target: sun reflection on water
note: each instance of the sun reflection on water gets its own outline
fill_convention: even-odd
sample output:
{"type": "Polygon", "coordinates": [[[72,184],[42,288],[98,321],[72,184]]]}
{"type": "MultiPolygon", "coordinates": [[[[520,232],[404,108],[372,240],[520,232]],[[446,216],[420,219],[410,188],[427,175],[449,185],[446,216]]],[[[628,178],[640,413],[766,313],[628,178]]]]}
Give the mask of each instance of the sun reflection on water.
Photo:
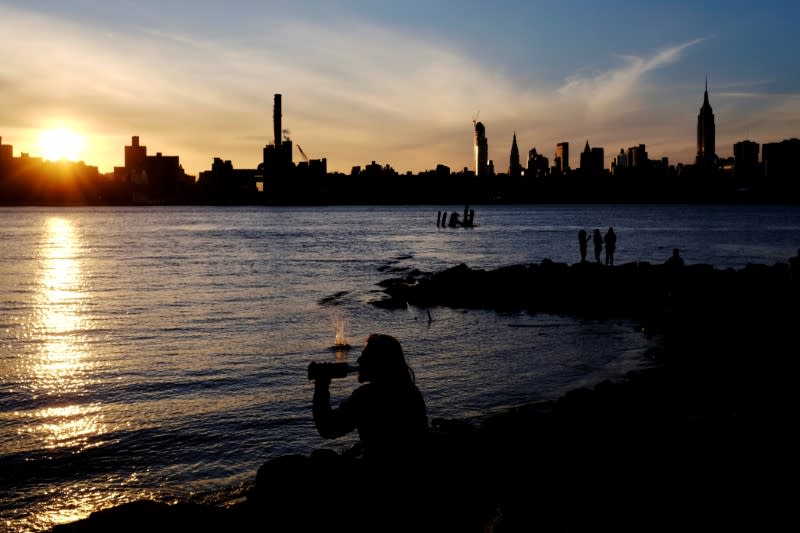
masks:
{"type": "Polygon", "coordinates": [[[160,495],[154,491],[143,488],[129,489],[122,491],[112,488],[123,486],[136,486],[139,482],[137,473],[124,476],[111,474],[88,481],[72,482],[47,491],[43,500],[34,504],[25,518],[19,521],[21,525],[32,531],[50,530],[53,526],[73,522],[87,517],[92,512],[116,506],[126,502],[139,499],[160,500],[160,495]],[[52,504],[53,500],[58,501],[57,505],[52,504]]]}
{"type": "Polygon", "coordinates": [[[31,420],[27,431],[39,436],[43,449],[53,449],[61,447],[79,447],[83,450],[90,445],[89,440],[92,437],[101,433],[103,428],[101,407],[95,403],[94,405],[72,405],[61,407],[49,407],[38,410],[35,414],[35,420],[31,420]]]}
{"type": "Polygon", "coordinates": [[[37,397],[52,398],[56,404],[46,406],[32,413],[25,431],[45,449],[78,446],[86,443],[89,437],[100,434],[103,430],[101,406],[76,403],[70,395],[82,393],[91,382],[90,373],[92,367],[86,334],[90,327],[87,323],[85,310],[87,295],[80,254],[82,245],[79,234],[69,220],[54,217],[46,220],[39,255],[39,273],[36,285],[35,314],[33,330],[38,352],[30,366],[29,385],[37,397]]]}

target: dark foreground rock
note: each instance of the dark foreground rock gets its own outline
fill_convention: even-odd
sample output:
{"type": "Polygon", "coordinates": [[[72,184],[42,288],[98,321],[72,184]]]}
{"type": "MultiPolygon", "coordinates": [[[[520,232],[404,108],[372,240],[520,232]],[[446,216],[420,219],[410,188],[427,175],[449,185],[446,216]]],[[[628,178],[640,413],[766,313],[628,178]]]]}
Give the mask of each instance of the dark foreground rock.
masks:
{"type": "MultiPolygon", "coordinates": [[[[770,531],[795,522],[791,485],[794,480],[794,397],[799,317],[797,279],[788,265],[720,271],[705,267],[669,274],[640,264],[610,269],[591,267],[590,276],[607,276],[602,289],[618,301],[612,307],[591,305],[591,313],[617,313],[657,321],[665,337],[663,366],[627,375],[624,380],[570,392],[558,400],[524,407],[491,417],[477,427],[461,421],[436,420],[426,449],[390,465],[367,465],[327,451],[274,459],[259,469],[255,488],[246,501],[228,508],[139,502],[96,513],[84,521],[57,527],[55,531],[450,531],[462,532],[572,531],[770,531]]],[[[540,310],[569,309],[592,284],[574,279],[584,269],[543,264],[538,271],[527,266],[496,274],[476,274],[465,267],[428,278],[438,289],[408,289],[421,283],[405,283],[404,300],[449,305],[476,303],[483,307],[523,305],[540,310]],[[552,275],[545,287],[535,284],[520,290],[520,277],[552,275]],[[486,278],[508,288],[489,290],[486,278]],[[467,279],[470,291],[456,290],[467,279]],[[572,289],[558,288],[558,278],[572,289]]]]}
{"type": "Polygon", "coordinates": [[[491,418],[478,428],[458,421],[437,420],[426,454],[396,465],[372,467],[321,452],[311,456],[285,456],[269,462],[261,468],[257,484],[248,501],[226,509],[184,504],[172,505],[138,502],[93,514],[89,519],[56,528],[56,532],[143,531],[269,531],[451,531],[455,532],[568,531],[669,531],[774,530],[793,514],[794,500],[783,484],[790,481],[790,427],[793,420],[771,401],[752,400],[748,394],[730,398],[704,382],[667,369],[630,374],[622,383],[603,382],[592,389],[575,390],[557,401],[524,407],[491,418]]]}

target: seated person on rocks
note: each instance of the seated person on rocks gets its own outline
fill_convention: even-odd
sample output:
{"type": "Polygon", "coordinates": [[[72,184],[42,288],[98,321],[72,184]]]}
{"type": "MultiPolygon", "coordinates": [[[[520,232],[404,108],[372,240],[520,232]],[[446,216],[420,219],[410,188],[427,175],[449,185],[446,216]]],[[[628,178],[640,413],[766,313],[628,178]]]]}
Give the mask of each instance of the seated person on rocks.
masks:
{"type": "Polygon", "coordinates": [[[358,429],[364,461],[393,462],[399,459],[410,459],[416,451],[420,451],[428,431],[427,411],[423,397],[416,385],[413,371],[406,362],[402,348],[398,340],[391,336],[382,334],[372,334],[368,338],[361,355],[357,361],[359,368],[358,382],[364,383],[337,407],[331,407],[329,385],[331,380],[326,376],[316,378],[313,400],[313,414],[316,427],[323,438],[334,439],[358,429]]]}
{"type": "MultiPolygon", "coordinates": [[[[336,407],[332,407],[330,389],[331,375],[326,372],[314,372],[313,417],[322,438],[335,439],[357,429],[360,437],[361,460],[357,460],[351,450],[340,455],[331,449],[316,450],[308,457],[298,454],[277,457],[264,463],[257,471],[255,490],[248,498],[257,503],[263,518],[274,522],[276,532],[285,525],[297,530],[333,531],[344,530],[344,522],[348,523],[347,531],[361,531],[350,515],[341,513],[341,502],[326,492],[332,482],[340,491],[360,500],[363,506],[359,513],[375,518],[383,512],[394,511],[398,503],[385,497],[386,490],[398,490],[397,479],[409,473],[409,466],[416,465],[428,436],[428,422],[425,402],[415,383],[414,373],[407,363],[400,343],[390,335],[374,334],[369,336],[358,362],[360,386],[336,407]],[[308,505],[313,505],[317,512],[308,513],[308,505]]],[[[425,501],[425,495],[419,488],[414,492],[417,505],[425,501]]],[[[406,510],[408,520],[415,517],[406,510]]],[[[379,527],[376,531],[387,531],[379,527]]]]}

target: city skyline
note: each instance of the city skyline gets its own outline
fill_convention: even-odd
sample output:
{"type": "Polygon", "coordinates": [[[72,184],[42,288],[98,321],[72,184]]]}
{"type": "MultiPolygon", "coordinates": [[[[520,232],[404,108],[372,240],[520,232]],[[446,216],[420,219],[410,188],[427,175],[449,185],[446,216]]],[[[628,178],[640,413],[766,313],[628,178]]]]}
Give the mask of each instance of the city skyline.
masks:
{"type": "Polygon", "coordinates": [[[605,169],[619,149],[643,143],[653,157],[668,157],[671,163],[693,163],[696,155],[696,126],[706,77],[716,120],[716,152],[721,158],[733,155],[733,143],[748,139],[762,144],[799,136],[800,128],[800,76],[791,29],[800,18],[800,8],[788,2],[706,2],[702,7],[686,2],[608,2],[583,6],[568,2],[550,5],[499,2],[485,12],[479,3],[461,2],[460,10],[412,2],[401,6],[378,3],[341,2],[332,7],[314,4],[230,2],[224,7],[196,1],[186,13],[178,5],[158,6],[150,2],[106,4],[85,0],[68,3],[44,1],[27,8],[23,2],[0,2],[5,29],[0,41],[7,53],[0,74],[4,106],[0,134],[19,153],[42,156],[39,135],[61,126],[86,138],[79,158],[107,173],[122,163],[122,147],[136,134],[166,154],[178,154],[187,173],[195,175],[210,167],[214,157],[231,160],[236,168],[254,168],[261,159],[263,145],[273,142],[272,99],[275,92],[284,94],[283,123],[293,141],[313,159],[327,158],[329,171],[346,172],[371,160],[391,165],[400,172],[429,170],[441,162],[455,170],[474,167],[473,118],[485,123],[490,161],[504,171],[514,132],[522,154],[532,149],[553,160],[557,142],[605,147],[605,169]]]}

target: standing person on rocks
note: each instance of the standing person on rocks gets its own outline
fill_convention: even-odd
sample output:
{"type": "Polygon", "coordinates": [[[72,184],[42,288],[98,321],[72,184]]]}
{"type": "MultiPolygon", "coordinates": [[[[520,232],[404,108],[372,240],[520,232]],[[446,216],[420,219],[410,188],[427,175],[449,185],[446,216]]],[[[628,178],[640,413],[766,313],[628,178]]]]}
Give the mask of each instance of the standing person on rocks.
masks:
{"type": "Polygon", "coordinates": [[[602,251],[603,243],[603,238],[601,233],[599,229],[594,229],[592,237],[593,242],[594,246],[594,255],[596,263],[600,263],[600,256],[602,251]]]}
{"type": "Polygon", "coordinates": [[[605,258],[605,264],[608,266],[613,266],[614,262],[614,254],[616,246],[616,235],[613,229],[613,227],[609,227],[604,239],[606,253],[605,258]]]}
{"type": "Polygon", "coordinates": [[[790,269],[792,279],[796,282],[800,282],[800,248],[798,248],[797,255],[792,257],[789,259],[790,269]]]}
{"type": "Polygon", "coordinates": [[[588,244],[588,240],[589,238],[586,231],[582,228],[578,233],[579,246],[581,261],[581,263],[585,263],[586,259],[588,244]]]}
{"type": "Polygon", "coordinates": [[[684,259],[680,256],[680,252],[678,248],[674,248],[672,252],[672,256],[665,261],[664,265],[672,269],[681,269],[684,265],[684,259]]]}

